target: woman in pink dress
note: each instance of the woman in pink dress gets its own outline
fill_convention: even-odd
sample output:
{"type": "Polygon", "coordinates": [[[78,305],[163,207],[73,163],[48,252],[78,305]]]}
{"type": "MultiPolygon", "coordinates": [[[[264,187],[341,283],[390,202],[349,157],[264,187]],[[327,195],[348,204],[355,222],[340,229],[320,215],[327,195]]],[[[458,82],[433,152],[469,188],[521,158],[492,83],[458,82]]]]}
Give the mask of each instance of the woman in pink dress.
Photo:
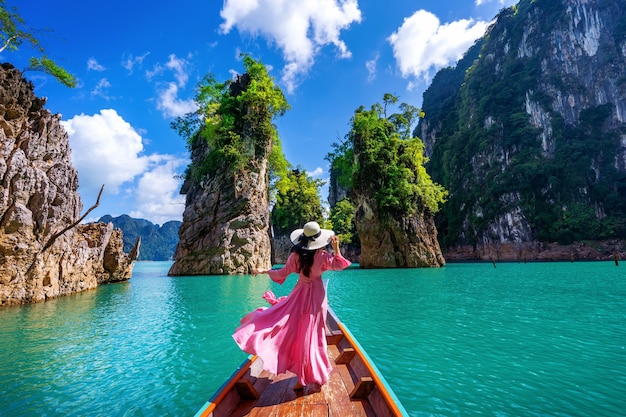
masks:
{"type": "Polygon", "coordinates": [[[303,228],[292,231],[290,238],[294,246],[284,267],[277,270],[253,270],[253,275],[267,273],[273,281],[282,284],[290,273],[298,273],[298,281],[289,295],[278,299],[269,291],[262,296],[273,306],[266,308],[260,308],[248,314],[241,319],[241,324],[233,334],[234,340],[243,351],[259,356],[263,362],[264,369],[276,375],[289,371],[297,375],[297,382],[294,389],[300,389],[311,383],[322,385],[327,382],[331,369],[325,335],[325,321],[328,307],[325,290],[321,275],[325,270],[342,270],[352,263],[344,258],[339,251],[339,240],[332,230],[321,229],[317,222],[308,222],[303,228]],[[334,255],[324,249],[330,242],[334,255]]]}

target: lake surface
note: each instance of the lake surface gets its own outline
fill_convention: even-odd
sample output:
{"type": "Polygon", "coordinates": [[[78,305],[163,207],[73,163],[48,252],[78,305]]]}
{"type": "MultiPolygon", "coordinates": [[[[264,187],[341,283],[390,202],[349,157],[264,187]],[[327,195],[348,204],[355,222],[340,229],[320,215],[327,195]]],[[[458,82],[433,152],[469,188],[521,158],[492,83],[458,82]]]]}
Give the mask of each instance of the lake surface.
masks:
{"type": "MultiPolygon", "coordinates": [[[[411,416],[626,416],[626,264],[609,262],[545,263],[454,263],[438,269],[363,270],[355,268],[325,274],[329,279],[329,303],[371,357],[411,416]]],[[[236,347],[230,336],[242,315],[265,303],[260,296],[269,288],[279,295],[287,294],[297,279],[293,274],[282,287],[270,281],[267,276],[167,277],[169,262],[138,262],[131,282],[103,286],[99,289],[38,304],[0,308],[0,416],[192,416],[247,356],[236,347]]]]}

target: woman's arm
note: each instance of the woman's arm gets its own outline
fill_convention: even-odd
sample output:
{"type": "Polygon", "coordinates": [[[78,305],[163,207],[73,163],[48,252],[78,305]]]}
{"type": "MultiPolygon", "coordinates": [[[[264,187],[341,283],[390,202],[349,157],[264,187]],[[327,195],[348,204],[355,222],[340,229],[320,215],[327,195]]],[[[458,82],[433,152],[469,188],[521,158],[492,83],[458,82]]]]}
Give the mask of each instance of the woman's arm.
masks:
{"type": "Polygon", "coordinates": [[[335,235],[333,235],[330,240],[330,242],[334,255],[327,254],[327,259],[324,266],[324,270],[341,270],[346,268],[351,265],[351,262],[343,257],[340,251],[339,242],[339,238],[335,235]]]}
{"type": "Polygon", "coordinates": [[[294,272],[297,272],[296,263],[296,253],[291,253],[285,265],[280,269],[268,269],[254,268],[252,271],[252,275],[255,276],[259,274],[268,274],[271,279],[276,282],[280,284],[284,282],[288,275],[294,272]]]}
{"type": "Polygon", "coordinates": [[[339,240],[338,236],[334,235],[332,237],[331,235],[330,242],[331,246],[335,254],[340,255],[341,255],[339,245],[339,240]]]}

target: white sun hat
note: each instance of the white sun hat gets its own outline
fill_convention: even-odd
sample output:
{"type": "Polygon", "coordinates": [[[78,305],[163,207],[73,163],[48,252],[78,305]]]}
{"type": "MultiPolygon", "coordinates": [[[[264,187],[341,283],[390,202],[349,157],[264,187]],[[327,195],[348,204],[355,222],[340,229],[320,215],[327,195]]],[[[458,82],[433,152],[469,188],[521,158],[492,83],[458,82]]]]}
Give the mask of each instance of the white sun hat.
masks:
{"type": "Polygon", "coordinates": [[[290,239],[293,244],[301,247],[306,250],[314,250],[325,247],[330,243],[330,239],[334,234],[333,230],[326,229],[322,229],[317,222],[312,221],[305,224],[303,228],[294,230],[290,235],[290,239]]]}

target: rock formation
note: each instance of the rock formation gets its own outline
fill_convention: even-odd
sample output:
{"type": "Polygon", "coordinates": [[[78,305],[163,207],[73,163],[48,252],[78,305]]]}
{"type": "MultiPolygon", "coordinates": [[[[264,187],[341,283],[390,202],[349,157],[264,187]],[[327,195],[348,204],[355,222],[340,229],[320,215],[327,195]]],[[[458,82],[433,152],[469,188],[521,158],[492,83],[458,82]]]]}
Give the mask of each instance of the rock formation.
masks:
{"type": "Polygon", "coordinates": [[[426,212],[418,213],[412,216],[402,216],[396,217],[379,215],[376,202],[370,197],[358,196],[355,217],[355,222],[361,245],[360,266],[364,268],[397,268],[438,267],[446,264],[439,245],[433,216],[426,212]]]}
{"type": "Polygon", "coordinates": [[[437,224],[444,252],[467,252],[468,246],[475,254],[495,251],[496,247],[516,248],[517,256],[523,252],[521,248],[538,248],[554,242],[566,245],[575,242],[626,237],[626,133],[626,25],[626,0],[565,0],[541,1],[521,0],[516,6],[502,10],[484,38],[476,43],[455,68],[440,71],[424,95],[423,106],[426,116],[417,129],[431,155],[428,169],[434,179],[450,191],[448,202],[437,216],[437,224]]]}
{"type": "MultiPolygon", "coordinates": [[[[246,274],[251,273],[253,268],[270,268],[272,245],[270,235],[269,188],[268,155],[272,145],[272,137],[262,138],[246,136],[246,141],[264,142],[264,149],[255,150],[255,156],[251,156],[244,170],[232,173],[227,168],[213,175],[203,176],[200,180],[190,177],[186,178],[180,192],[186,195],[186,206],[183,215],[183,222],[179,230],[179,240],[174,256],[174,263],[170,269],[169,275],[207,275],[246,274]]],[[[211,151],[205,139],[200,138],[194,142],[191,154],[192,165],[201,166],[211,151]]],[[[246,77],[242,76],[231,87],[234,96],[247,88],[246,77]]],[[[255,149],[255,145],[251,143],[249,148],[255,149]]]]}
{"type": "Polygon", "coordinates": [[[115,230],[111,223],[77,224],[81,218],[82,202],[78,192],[78,175],[71,163],[68,135],[59,123],[60,115],[53,115],[44,108],[45,100],[35,97],[32,84],[24,79],[19,71],[8,64],[2,64],[0,71],[0,305],[36,302],[97,287],[98,284],[129,280],[137,250],[128,255],[124,253],[121,231],[115,230]]]}
{"type": "Polygon", "coordinates": [[[269,230],[269,213],[267,188],[267,161],[261,161],[257,166],[257,171],[234,175],[219,175],[201,183],[187,180],[180,191],[186,195],[186,206],[183,216],[183,222],[179,230],[180,239],[174,255],[174,262],[168,275],[214,275],[251,273],[252,269],[256,267],[270,268],[271,244],[269,230]]]}

